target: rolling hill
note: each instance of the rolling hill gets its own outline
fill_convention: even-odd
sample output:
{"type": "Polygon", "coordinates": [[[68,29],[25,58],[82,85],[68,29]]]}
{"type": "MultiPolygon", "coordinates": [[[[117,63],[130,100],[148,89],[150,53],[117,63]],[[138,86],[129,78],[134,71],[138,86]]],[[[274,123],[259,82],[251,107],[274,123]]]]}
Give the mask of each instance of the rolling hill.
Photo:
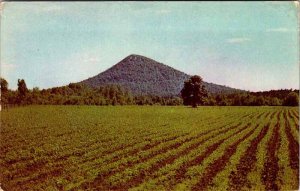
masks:
{"type": "MultiPolygon", "coordinates": [[[[93,87],[97,87],[107,85],[115,84],[123,87],[131,91],[135,95],[146,95],[169,96],[175,96],[179,95],[185,81],[191,76],[164,64],[158,62],[152,59],[142,56],[133,54],[128,56],[107,70],[95,76],[79,82],[88,86],[93,87]]],[[[205,82],[206,89],[211,93],[231,93],[241,91],[243,90],[240,90],[220,85],[205,82]]]]}

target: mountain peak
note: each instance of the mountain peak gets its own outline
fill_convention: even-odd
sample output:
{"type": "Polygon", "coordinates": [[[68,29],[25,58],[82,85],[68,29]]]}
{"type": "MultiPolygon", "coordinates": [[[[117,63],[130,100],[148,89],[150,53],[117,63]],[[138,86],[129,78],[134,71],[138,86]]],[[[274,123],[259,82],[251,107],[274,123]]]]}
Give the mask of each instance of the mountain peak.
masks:
{"type": "Polygon", "coordinates": [[[129,58],[142,57],[146,57],[141,55],[135,54],[131,54],[129,55],[124,59],[129,58]]]}
{"type": "Polygon", "coordinates": [[[135,54],[132,54],[128,56],[118,63],[122,63],[126,64],[127,62],[132,63],[138,63],[136,62],[140,63],[155,62],[157,62],[153,60],[144,56],[135,54]]]}

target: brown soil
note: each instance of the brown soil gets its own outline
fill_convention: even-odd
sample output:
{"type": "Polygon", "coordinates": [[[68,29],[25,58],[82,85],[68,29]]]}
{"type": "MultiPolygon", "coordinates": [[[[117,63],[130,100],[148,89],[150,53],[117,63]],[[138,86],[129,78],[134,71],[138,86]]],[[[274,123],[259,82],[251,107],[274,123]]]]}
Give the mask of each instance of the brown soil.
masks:
{"type": "Polygon", "coordinates": [[[273,119],[276,113],[277,112],[273,112],[271,116],[271,119],[273,119]]]}
{"type": "MultiPolygon", "coordinates": [[[[191,150],[195,149],[203,143],[211,138],[226,132],[230,129],[234,128],[240,125],[240,124],[234,127],[228,127],[221,131],[220,131],[215,135],[209,137],[204,140],[190,146],[190,147],[183,151],[178,153],[177,154],[164,159],[158,163],[157,163],[151,167],[151,168],[146,171],[142,172],[141,173],[137,175],[129,181],[124,184],[119,185],[115,186],[105,185],[106,189],[121,190],[127,190],[131,187],[133,187],[141,183],[142,183],[145,178],[150,176],[156,171],[166,165],[169,164],[173,163],[178,157],[188,154],[191,150]]],[[[199,138],[204,135],[207,134],[213,130],[211,130],[201,134],[196,138],[199,138]]],[[[157,155],[158,155],[165,152],[170,149],[167,148],[156,154],[157,155]]],[[[178,144],[174,145],[174,148],[178,147],[182,145],[188,141],[178,144]]],[[[143,159],[137,163],[147,162],[146,161],[151,158],[149,158],[145,159],[143,159]]],[[[102,184],[101,188],[103,189],[103,182],[105,178],[111,175],[111,174],[108,175],[103,177],[102,184]]],[[[98,185],[99,187],[99,183],[97,180],[96,184],[92,184],[95,186],[98,185]]]]}
{"type": "Polygon", "coordinates": [[[254,138],[251,142],[245,153],[242,155],[238,165],[237,164],[237,169],[236,171],[232,171],[229,177],[230,181],[230,189],[233,190],[241,190],[242,187],[247,186],[250,190],[250,184],[247,178],[248,173],[249,173],[255,164],[257,160],[256,155],[258,145],[265,136],[267,133],[269,129],[269,124],[262,129],[262,130],[257,137],[254,138]]]}
{"type": "MultiPolygon", "coordinates": [[[[61,156],[52,161],[53,167],[49,172],[49,167],[46,167],[47,161],[45,160],[40,160],[30,165],[28,165],[24,168],[17,171],[17,174],[11,174],[11,177],[5,177],[12,179],[10,178],[26,177],[30,176],[36,172],[40,172],[41,173],[37,176],[40,182],[48,178],[52,178],[58,176],[62,173],[61,163],[64,163],[70,156],[74,156],[77,154],[75,153],[71,153],[73,154],[69,154],[61,156]],[[51,172],[55,172],[55,173],[53,173],[51,172]],[[60,172],[58,173],[56,173],[56,172],[60,172]]],[[[33,178],[28,180],[22,181],[22,185],[25,185],[29,183],[33,183],[37,178],[33,178]]],[[[178,138],[179,136],[174,137],[174,136],[163,140],[165,141],[172,140],[178,138]]],[[[154,142],[153,144],[154,146],[160,144],[160,142],[154,142]]],[[[111,162],[113,162],[119,159],[119,155],[118,157],[113,159],[111,162]]],[[[145,149],[149,147],[150,146],[149,144],[143,147],[145,149]]],[[[131,153],[135,153],[139,151],[136,149],[135,150],[131,153]]],[[[134,146],[133,144],[130,146],[134,146]]]]}
{"type": "MultiPolygon", "coordinates": [[[[168,146],[170,147],[166,147],[159,151],[155,153],[153,153],[147,157],[142,159],[140,161],[133,163],[126,164],[119,168],[103,174],[95,179],[94,182],[90,183],[86,183],[81,186],[81,187],[85,188],[92,187],[111,189],[110,185],[106,185],[104,181],[105,181],[106,178],[114,174],[122,171],[127,168],[139,163],[144,162],[158,155],[167,151],[167,150],[174,149],[194,139],[200,138],[200,137],[209,133],[212,131],[214,131],[217,129],[213,129],[206,132],[202,133],[197,136],[188,138],[181,142],[176,143],[173,145],[168,146]]],[[[171,160],[169,159],[165,159],[164,162],[162,161],[158,164],[161,165],[164,163],[169,163],[167,162],[171,160]]],[[[192,147],[197,147],[197,145],[202,143],[203,142],[192,145],[190,149],[194,148],[192,147]]],[[[144,175],[139,175],[139,181],[142,180],[142,176],[144,175]]],[[[176,159],[175,156],[172,156],[172,158],[176,159]]],[[[158,166],[154,168],[161,168],[158,166]]],[[[185,150],[185,152],[188,152],[188,150],[185,150]]],[[[132,185],[133,183],[129,184],[132,185]]],[[[129,185],[128,183],[126,186],[129,185]]],[[[149,174],[149,172],[146,173],[149,174]]],[[[136,179],[135,182],[137,182],[136,179]]],[[[118,188],[113,188],[116,189],[118,188]]]]}
{"type": "Polygon", "coordinates": [[[289,143],[288,145],[289,149],[289,157],[290,161],[289,162],[292,169],[296,170],[297,174],[296,174],[298,178],[299,176],[299,143],[296,141],[291,132],[291,128],[288,122],[287,116],[285,112],[284,114],[285,120],[285,132],[287,136],[289,143]]]}
{"type": "Polygon", "coordinates": [[[299,120],[298,122],[299,118],[296,117],[298,116],[294,115],[295,114],[290,111],[288,113],[288,117],[292,119],[294,121],[296,130],[299,131],[299,120]]]}
{"type": "Polygon", "coordinates": [[[277,114],[277,119],[278,121],[275,127],[272,135],[267,145],[267,152],[266,161],[264,165],[264,169],[262,173],[262,177],[261,177],[263,182],[266,187],[266,190],[279,190],[279,188],[275,181],[276,181],[279,169],[277,152],[279,148],[280,144],[280,135],[279,130],[280,126],[279,121],[279,117],[280,113],[277,114]]]}
{"type": "Polygon", "coordinates": [[[263,115],[266,113],[262,112],[261,114],[256,117],[256,119],[258,119],[263,115]]]}
{"type": "MultiPolygon", "coordinates": [[[[148,156],[147,157],[142,159],[142,161],[132,162],[134,163],[127,163],[121,166],[116,169],[112,169],[111,171],[104,173],[99,176],[92,182],[86,183],[80,186],[83,188],[95,187],[99,187],[101,185],[106,187],[108,186],[109,188],[109,185],[105,185],[104,180],[110,176],[112,176],[112,175],[122,171],[129,167],[133,166],[136,164],[140,163],[158,155],[167,151],[167,150],[174,149],[187,142],[197,138],[198,136],[196,137],[192,137],[188,138],[181,142],[179,142],[169,146],[162,149],[157,152],[152,153],[148,156]]],[[[140,149],[136,150],[133,151],[135,152],[130,154],[130,155],[134,155],[141,151],[144,151],[152,148],[153,147],[159,145],[157,144],[151,146],[147,145],[144,147],[140,149]]],[[[109,163],[117,161],[114,158],[111,162],[109,163]]],[[[167,141],[162,141],[165,142],[167,141]]]]}
{"type": "Polygon", "coordinates": [[[250,136],[254,132],[256,128],[252,130],[240,139],[225,149],[224,154],[219,158],[213,162],[207,167],[204,173],[204,174],[197,184],[193,187],[192,186],[192,190],[204,190],[210,185],[213,180],[213,179],[218,173],[224,169],[230,158],[236,151],[237,148],[240,143],[250,136]]]}
{"type": "MultiPolygon", "coordinates": [[[[47,158],[47,160],[51,159],[52,163],[55,164],[60,162],[61,161],[65,161],[71,156],[75,156],[73,155],[79,156],[83,155],[87,150],[82,149],[82,151],[74,153],[74,152],[65,153],[59,156],[58,156],[54,154],[50,154],[51,152],[45,154],[44,158],[47,158]]],[[[5,165],[11,166],[17,163],[21,163],[24,162],[28,163],[29,161],[33,160],[33,156],[29,156],[29,157],[23,159],[15,160],[8,161],[5,165]]],[[[18,174],[14,174],[12,175],[17,177],[21,176],[28,176],[27,174],[25,175],[26,171],[28,171],[28,166],[27,164],[26,168],[18,170],[18,174]]],[[[39,171],[41,171],[42,167],[46,165],[47,161],[46,161],[43,159],[42,159],[35,162],[36,165],[42,163],[45,165],[39,165],[39,171]]],[[[89,145],[84,145],[79,147],[77,150],[81,148],[90,148],[88,147],[92,145],[100,142],[96,141],[93,143],[89,143],[89,145]]],[[[109,141],[109,139],[106,139],[106,141],[109,141]]],[[[136,145],[134,144],[130,145],[132,146],[136,145]]],[[[29,169],[29,172],[33,171],[29,169]]],[[[151,133],[150,135],[152,134],[154,134],[155,133],[151,133]]],[[[150,134],[148,134],[145,136],[149,135],[150,134]]],[[[119,149],[122,150],[122,148],[119,149]]],[[[93,150],[95,150],[94,148],[93,150]]]]}
{"type": "MultiPolygon", "coordinates": [[[[174,156],[171,156],[158,163],[153,166],[148,170],[139,174],[125,184],[114,186],[107,185],[107,183],[105,183],[105,179],[110,176],[125,169],[125,168],[121,170],[117,170],[116,172],[112,171],[106,174],[102,174],[91,183],[84,183],[81,187],[85,188],[85,189],[93,187],[98,189],[102,189],[123,190],[127,190],[131,187],[133,187],[143,182],[143,181],[146,177],[147,176],[148,177],[160,168],[168,164],[170,164],[179,157],[187,154],[192,150],[196,148],[204,142],[213,137],[226,132],[230,129],[235,128],[241,125],[241,123],[239,123],[239,124],[233,127],[228,127],[221,131],[220,131],[215,135],[208,138],[207,139],[193,145],[187,149],[182,152],[179,153],[174,156]]],[[[224,125],[224,126],[207,131],[199,135],[198,138],[202,136],[211,132],[220,130],[220,129],[225,127],[227,125],[224,125]]],[[[152,157],[148,157],[147,159],[142,159],[142,162],[144,162],[152,157]]],[[[134,165],[135,164],[125,165],[126,168],[134,165]]],[[[164,152],[168,150],[169,149],[164,149],[166,150],[161,152],[157,154],[155,155],[157,155],[164,152]]],[[[177,145],[177,147],[183,144],[183,143],[179,145],[177,145]]],[[[245,115],[247,116],[251,115],[249,114],[250,115],[245,115]]],[[[141,161],[137,162],[140,163],[141,161]]],[[[241,131],[245,129],[240,130],[241,131]]]]}
{"type": "MultiPolygon", "coordinates": [[[[186,164],[185,164],[179,168],[176,172],[176,176],[177,183],[181,183],[180,182],[187,177],[185,175],[186,173],[188,168],[194,166],[194,165],[198,165],[202,163],[202,161],[206,158],[218,148],[225,140],[229,138],[229,137],[225,139],[223,139],[212,145],[207,148],[205,152],[201,155],[197,157],[193,160],[186,164]]],[[[236,134],[237,134],[241,132],[249,127],[249,125],[246,126],[235,133],[236,134]]],[[[223,133],[222,131],[220,134],[223,133]]],[[[235,129],[237,127],[236,125],[235,129]]]]}

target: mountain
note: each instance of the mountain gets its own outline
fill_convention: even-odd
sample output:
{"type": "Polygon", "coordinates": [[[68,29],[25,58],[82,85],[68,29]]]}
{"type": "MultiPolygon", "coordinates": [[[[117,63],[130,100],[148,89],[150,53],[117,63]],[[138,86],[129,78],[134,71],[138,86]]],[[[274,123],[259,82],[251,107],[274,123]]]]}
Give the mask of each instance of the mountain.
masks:
{"type": "MultiPolygon", "coordinates": [[[[190,75],[186,74],[171,67],[146,57],[138,55],[129,55],[118,63],[113,66],[107,70],[95,76],[82,81],[81,83],[91,87],[97,87],[101,86],[114,84],[119,85],[131,91],[135,95],[146,95],[169,96],[175,96],[179,95],[182,88],[185,80],[189,79],[190,75]]],[[[220,85],[205,82],[206,89],[211,93],[231,93],[243,90],[240,90],[220,85]]]]}

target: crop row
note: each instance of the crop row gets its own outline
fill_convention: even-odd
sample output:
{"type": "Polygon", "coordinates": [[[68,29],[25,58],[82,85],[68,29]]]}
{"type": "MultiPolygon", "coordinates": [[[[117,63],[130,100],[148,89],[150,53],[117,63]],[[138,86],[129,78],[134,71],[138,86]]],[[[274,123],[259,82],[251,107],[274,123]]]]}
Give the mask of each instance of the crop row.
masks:
{"type": "Polygon", "coordinates": [[[298,187],[299,165],[298,112],[295,108],[279,107],[206,107],[194,110],[189,108],[176,107],[115,107],[75,107],[66,108],[62,107],[25,107],[13,109],[4,114],[1,119],[2,129],[0,165],[1,171],[0,180],[4,189],[17,190],[188,190],[204,190],[209,189],[226,190],[242,190],[246,189],[259,190],[275,189],[290,190],[298,187]]]}
{"type": "MultiPolygon", "coordinates": [[[[38,160],[31,160],[34,162],[27,161],[26,166],[24,170],[25,173],[22,173],[22,166],[18,164],[17,176],[12,173],[10,174],[10,178],[14,178],[15,179],[17,184],[23,183],[21,184],[24,184],[26,180],[32,182],[33,180],[40,179],[44,179],[48,178],[47,174],[51,176],[55,175],[53,174],[61,175],[61,173],[58,173],[59,169],[63,169],[61,168],[66,164],[64,159],[66,159],[66,156],[70,155],[67,150],[65,154],[61,156],[57,155],[53,155],[56,157],[52,158],[48,156],[50,155],[47,156],[47,160],[43,160],[43,156],[38,160]],[[62,163],[57,162],[57,158],[59,158],[62,163]],[[58,169],[52,168],[58,165],[58,169]],[[46,161],[51,161],[51,163],[50,163],[46,161]],[[32,176],[27,176],[30,174],[32,176]],[[32,173],[35,172],[37,173],[32,173]],[[50,173],[53,172],[55,173],[50,173]]],[[[139,148],[141,145],[137,144],[137,146],[135,143],[135,148],[139,148]]],[[[83,156],[84,160],[88,160],[88,156],[83,156]]],[[[119,156],[120,153],[114,153],[114,156],[119,156]]],[[[143,141],[141,144],[146,145],[147,142],[143,141]]],[[[155,139],[160,138],[158,137],[160,136],[156,135],[155,139]]],[[[122,151],[128,151],[126,150],[121,147],[122,151]]],[[[99,153],[99,149],[93,149],[95,150],[99,153]]],[[[97,147],[101,149],[101,145],[97,147]]],[[[82,151],[87,153],[85,149],[82,151]]],[[[110,161],[111,158],[106,159],[110,161]]],[[[166,142],[166,139],[162,140],[166,142]]],[[[117,144],[120,145],[119,141],[117,144]]],[[[89,147],[88,149],[92,148],[93,147],[89,147]]],[[[80,154],[79,152],[79,156],[81,156],[80,154]]],[[[98,161],[96,160],[96,162],[100,162],[98,161]]],[[[88,164],[91,166],[93,165],[88,164]]],[[[73,151],[74,153],[74,148],[73,151]]]]}
{"type": "Polygon", "coordinates": [[[227,139],[233,136],[239,132],[248,128],[248,125],[244,126],[239,126],[238,132],[233,130],[236,128],[232,128],[232,130],[222,134],[214,137],[210,137],[206,142],[202,143],[199,147],[184,155],[182,155],[175,160],[174,160],[172,164],[169,164],[155,172],[151,176],[151,174],[147,176],[147,180],[137,188],[143,188],[150,189],[152,185],[159,186],[161,183],[163,187],[167,187],[173,185],[177,182],[186,178],[185,173],[188,168],[193,166],[199,163],[208,155],[227,139]],[[170,185],[164,185],[167,181],[170,185]]]}
{"type": "MultiPolygon", "coordinates": [[[[141,149],[141,151],[137,153],[133,156],[128,157],[124,157],[114,163],[111,163],[107,165],[99,165],[99,161],[97,161],[97,166],[93,166],[95,168],[97,169],[97,173],[101,175],[102,176],[98,176],[94,182],[97,182],[98,185],[100,181],[113,174],[121,171],[127,167],[139,163],[144,163],[145,160],[153,157],[159,154],[167,151],[180,145],[187,145],[192,144],[192,143],[197,141],[202,136],[210,132],[214,131],[218,131],[223,128],[220,128],[220,124],[214,124],[219,128],[213,129],[215,128],[211,127],[212,129],[206,132],[198,134],[192,135],[194,134],[191,134],[186,137],[181,137],[170,142],[163,142],[155,147],[145,150],[146,149],[141,149]],[[96,168],[98,167],[104,167],[102,168],[96,168]]],[[[85,185],[90,185],[92,184],[90,183],[86,183],[85,185]]],[[[92,165],[91,164],[87,164],[87,166],[92,166],[92,165]]],[[[223,125],[225,126],[223,127],[227,126],[229,125],[223,125]]],[[[91,183],[93,184],[97,184],[96,183],[91,183]]]]}
{"type": "MultiPolygon", "coordinates": [[[[102,174],[103,170],[99,169],[98,166],[105,167],[106,170],[104,172],[108,172],[110,168],[111,169],[118,168],[120,165],[129,163],[133,161],[137,161],[140,159],[136,157],[127,157],[128,155],[131,156],[136,154],[134,153],[137,153],[139,147],[143,150],[141,144],[145,145],[145,141],[143,143],[135,145],[132,149],[132,147],[128,150],[124,149],[120,152],[115,152],[110,155],[106,155],[105,157],[99,157],[98,159],[89,161],[85,163],[79,164],[77,164],[80,159],[76,160],[73,160],[76,162],[72,165],[68,165],[68,166],[72,166],[65,172],[64,173],[68,175],[66,176],[62,176],[61,174],[57,174],[62,177],[65,177],[65,179],[61,178],[59,182],[65,182],[69,181],[68,178],[71,175],[75,173],[76,175],[76,169],[81,169],[81,172],[87,172],[88,174],[80,176],[76,176],[80,179],[77,180],[73,178],[71,179],[76,183],[67,184],[69,185],[65,188],[71,188],[79,184],[83,181],[87,181],[93,177],[100,173],[102,174]],[[110,162],[108,165],[106,161],[110,162]],[[127,154],[125,155],[121,154],[123,153],[127,154]]],[[[156,153],[152,150],[148,150],[147,152],[151,154],[156,153]]],[[[81,158],[87,159],[87,157],[85,156],[81,158]]],[[[37,177],[40,177],[40,174],[37,174],[37,177]]],[[[146,144],[146,148],[150,146],[146,144]]],[[[164,142],[167,140],[164,140],[160,142],[164,142]]],[[[174,132],[171,133],[174,135],[174,132]]],[[[156,140],[152,140],[152,142],[154,141],[156,140]]],[[[153,146],[150,145],[152,148],[153,146]]]]}

